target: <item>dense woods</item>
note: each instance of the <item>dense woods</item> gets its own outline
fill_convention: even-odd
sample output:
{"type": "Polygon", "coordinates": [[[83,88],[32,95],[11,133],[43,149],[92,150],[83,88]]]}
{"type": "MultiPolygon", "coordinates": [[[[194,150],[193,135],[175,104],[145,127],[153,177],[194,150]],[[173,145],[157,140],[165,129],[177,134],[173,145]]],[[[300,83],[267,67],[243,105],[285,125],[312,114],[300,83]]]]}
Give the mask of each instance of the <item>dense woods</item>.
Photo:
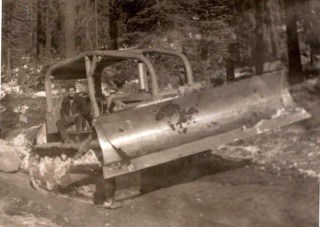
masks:
{"type": "MultiPolygon", "coordinates": [[[[146,48],[150,47],[167,48],[173,48],[185,53],[191,62],[197,78],[207,80],[231,79],[252,72],[259,75],[273,68],[288,66],[290,82],[295,83],[303,81],[304,77],[318,72],[319,66],[320,40],[319,18],[320,4],[315,0],[298,1],[298,0],[192,0],[187,1],[177,0],[62,0],[4,0],[2,4],[3,12],[2,37],[2,76],[4,81],[9,81],[14,78],[18,77],[18,83],[23,84],[25,79],[19,77],[27,75],[31,77],[41,76],[45,69],[59,60],[87,50],[100,49],[146,48]]],[[[160,67],[160,71],[165,74],[166,67],[160,67]]]]}

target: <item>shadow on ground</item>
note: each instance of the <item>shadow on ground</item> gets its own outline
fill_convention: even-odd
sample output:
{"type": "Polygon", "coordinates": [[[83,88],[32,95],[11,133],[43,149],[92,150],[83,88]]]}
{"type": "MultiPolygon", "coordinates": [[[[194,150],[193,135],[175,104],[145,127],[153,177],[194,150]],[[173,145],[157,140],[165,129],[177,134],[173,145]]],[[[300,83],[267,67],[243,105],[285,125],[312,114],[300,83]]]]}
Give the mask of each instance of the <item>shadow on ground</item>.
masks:
{"type": "MultiPolygon", "coordinates": [[[[220,156],[211,153],[211,151],[204,151],[206,152],[192,156],[183,158],[157,166],[145,169],[146,170],[141,171],[141,194],[146,194],[164,188],[168,188],[180,184],[192,182],[204,176],[232,170],[242,168],[245,166],[251,165],[251,160],[245,159],[238,161],[234,161],[225,159],[220,156]]],[[[79,195],[75,189],[84,185],[95,185],[93,196],[93,200],[95,204],[101,204],[105,201],[107,196],[112,194],[111,179],[110,184],[103,184],[104,181],[101,174],[83,180],[71,185],[70,186],[60,190],[61,193],[66,194],[72,197],[83,197],[83,195],[79,195]]]]}
{"type": "Polygon", "coordinates": [[[229,160],[225,159],[220,156],[212,154],[208,151],[203,153],[173,161],[168,163],[153,167],[142,171],[141,176],[142,185],[141,186],[141,193],[144,194],[163,188],[169,187],[180,184],[194,181],[195,180],[206,175],[209,175],[225,171],[241,168],[251,164],[251,160],[247,159],[242,160],[238,161],[229,160]]]}

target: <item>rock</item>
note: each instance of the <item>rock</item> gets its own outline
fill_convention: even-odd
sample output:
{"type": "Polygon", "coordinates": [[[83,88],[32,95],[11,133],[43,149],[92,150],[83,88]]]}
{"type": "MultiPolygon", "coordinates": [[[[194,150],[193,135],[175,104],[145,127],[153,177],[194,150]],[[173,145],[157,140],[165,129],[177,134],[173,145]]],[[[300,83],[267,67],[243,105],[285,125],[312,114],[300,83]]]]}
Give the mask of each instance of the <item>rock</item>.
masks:
{"type": "Polygon", "coordinates": [[[26,157],[23,157],[22,161],[20,163],[20,170],[25,171],[23,172],[28,172],[29,158],[29,156],[24,156],[26,157]]]}
{"type": "Polygon", "coordinates": [[[9,145],[2,140],[0,140],[0,171],[7,172],[13,172],[18,171],[20,165],[20,161],[21,162],[17,152],[16,153],[15,148],[9,145]]]}
{"type": "Polygon", "coordinates": [[[26,115],[22,114],[19,116],[19,121],[21,122],[28,123],[28,120],[26,115]]]}
{"type": "Polygon", "coordinates": [[[25,135],[21,133],[12,140],[13,145],[19,147],[23,147],[27,144],[27,140],[25,135]]]}
{"type": "Polygon", "coordinates": [[[23,106],[18,106],[13,109],[14,112],[17,113],[25,114],[26,112],[29,108],[29,107],[25,105],[23,106]]]}

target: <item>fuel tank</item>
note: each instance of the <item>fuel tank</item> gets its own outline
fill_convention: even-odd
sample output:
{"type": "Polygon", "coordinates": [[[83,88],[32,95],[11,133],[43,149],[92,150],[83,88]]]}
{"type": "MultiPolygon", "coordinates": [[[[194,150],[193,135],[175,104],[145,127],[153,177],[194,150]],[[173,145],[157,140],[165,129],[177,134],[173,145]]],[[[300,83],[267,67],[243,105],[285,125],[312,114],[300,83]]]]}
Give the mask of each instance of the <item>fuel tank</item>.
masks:
{"type": "Polygon", "coordinates": [[[162,100],[138,106],[133,109],[124,110],[120,112],[102,116],[94,121],[94,125],[98,134],[99,140],[103,153],[104,165],[109,165],[116,162],[128,162],[132,159],[152,153],[160,151],[211,136],[219,135],[240,128],[251,128],[258,124],[262,119],[270,119],[276,116],[279,111],[290,111],[292,109],[298,108],[291,98],[288,89],[284,75],[279,73],[269,74],[263,76],[259,76],[214,88],[206,88],[190,94],[186,94],[169,100],[162,100]]]}

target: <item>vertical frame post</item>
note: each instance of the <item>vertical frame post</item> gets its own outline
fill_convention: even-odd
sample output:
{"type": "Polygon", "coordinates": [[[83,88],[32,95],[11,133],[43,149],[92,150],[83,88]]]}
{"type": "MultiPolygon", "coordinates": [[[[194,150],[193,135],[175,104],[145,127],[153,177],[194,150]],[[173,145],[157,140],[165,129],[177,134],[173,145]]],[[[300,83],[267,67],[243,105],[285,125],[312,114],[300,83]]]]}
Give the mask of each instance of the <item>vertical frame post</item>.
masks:
{"type": "Polygon", "coordinates": [[[89,57],[85,56],[85,64],[87,77],[88,83],[88,90],[91,103],[91,104],[93,108],[94,118],[96,118],[100,116],[99,110],[97,102],[95,95],[94,83],[93,78],[94,71],[96,67],[97,62],[97,58],[94,54],[92,61],[93,62],[91,62],[89,57]]]}

